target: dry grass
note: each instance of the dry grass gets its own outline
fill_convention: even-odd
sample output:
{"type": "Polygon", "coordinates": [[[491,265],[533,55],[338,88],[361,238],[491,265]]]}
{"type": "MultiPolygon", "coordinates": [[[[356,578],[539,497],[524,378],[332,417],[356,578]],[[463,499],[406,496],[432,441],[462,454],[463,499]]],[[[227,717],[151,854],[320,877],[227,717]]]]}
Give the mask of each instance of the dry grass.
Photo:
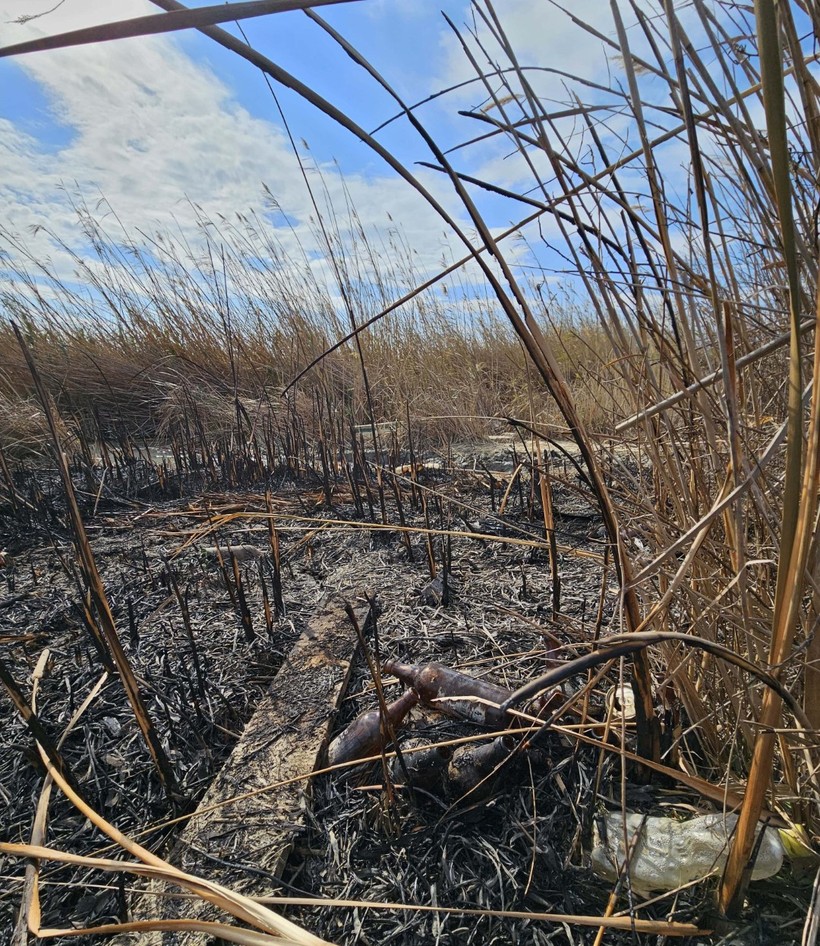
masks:
{"type": "MultiPolygon", "coordinates": [[[[228,228],[219,247],[225,271],[203,272],[196,258],[169,238],[150,248],[134,245],[126,258],[98,227],[94,227],[95,265],[75,257],[77,268],[85,271],[94,299],[45,271],[38,290],[22,270],[5,293],[6,309],[24,330],[62,416],[83,426],[90,438],[126,431],[134,440],[164,441],[189,418],[210,438],[226,436],[237,427],[236,398],[250,423],[271,422],[294,407],[313,438],[330,417],[345,426],[369,420],[361,371],[349,343],[328,357],[284,397],[287,384],[347,331],[338,303],[327,288],[306,280],[299,259],[288,259],[272,232],[246,220],[242,228],[228,228]],[[232,289],[227,302],[218,286],[225,277],[232,289]],[[260,270],[259,259],[271,260],[260,270]]],[[[532,416],[525,352],[492,303],[481,300],[477,287],[460,285],[447,292],[431,290],[376,325],[362,338],[376,422],[410,421],[435,443],[480,437],[504,427],[504,416],[532,416]]],[[[623,393],[612,368],[612,347],[594,322],[568,307],[551,312],[544,329],[553,338],[579,395],[586,423],[605,430],[623,393]]],[[[12,456],[42,441],[43,424],[33,405],[31,380],[8,323],[0,325],[0,344],[9,355],[0,373],[0,446],[12,456]]],[[[376,314],[390,286],[413,284],[413,271],[396,272],[374,272],[372,292],[359,295],[361,321],[376,314]]],[[[372,249],[363,240],[348,249],[348,261],[380,265],[372,249]]],[[[549,427],[561,426],[560,414],[541,403],[534,420],[549,427]]]]}
{"type": "MultiPolygon", "coordinates": [[[[171,241],[122,253],[86,214],[97,257],[91,266],[78,259],[94,302],[45,271],[35,283],[21,271],[4,302],[34,351],[65,426],[84,431],[86,439],[179,439],[207,456],[215,439],[240,445],[246,456],[280,443],[288,457],[319,448],[328,482],[326,444],[337,454],[355,425],[397,421],[438,442],[485,435],[511,415],[573,440],[604,524],[621,591],[617,629],[664,632],[651,664],[643,651],[633,657],[639,754],[678,765],[715,783],[750,785],[720,904],[732,913],[742,901],[741,873],[767,790],[772,811],[817,835],[820,825],[817,749],[805,731],[820,729],[817,575],[820,547],[815,534],[820,398],[810,379],[820,368],[814,324],[817,291],[816,182],[820,158],[820,91],[813,73],[820,20],[788,4],[720,5],[663,3],[661,15],[649,17],[614,2],[614,35],[602,38],[618,74],[606,89],[567,79],[567,100],[557,108],[534,88],[490,0],[475,0],[470,30],[454,26],[484,103],[471,114],[477,135],[499,137],[531,176],[516,196],[538,217],[554,219],[584,295],[580,311],[556,303],[525,282],[470,196],[466,179],[383,78],[316,14],[308,13],[386,92],[457,193],[477,235],[474,242],[395,155],[260,54],[209,26],[204,32],[301,94],[369,146],[428,201],[475,261],[479,283],[440,282],[430,290],[401,251],[384,260],[363,237],[351,244],[324,238],[339,278],[339,296],[313,279],[257,219],[209,230],[208,266],[171,241]],[[795,698],[786,716],[776,691],[755,688],[744,668],[719,657],[727,649],[777,676],[795,698]],[[374,322],[352,345],[322,355],[353,323],[374,322]],[[699,637],[708,653],[684,649],[670,631],[699,637]],[[698,749],[670,722],[682,707],[698,749]],[[408,285],[406,304],[379,319],[408,285]],[[670,164],[669,142],[685,157],[670,164]]],[[[0,327],[0,345],[12,354],[0,370],[0,441],[8,456],[31,449],[43,426],[32,405],[32,383],[5,327],[0,327]]],[[[354,445],[373,520],[375,502],[354,445]]]]}

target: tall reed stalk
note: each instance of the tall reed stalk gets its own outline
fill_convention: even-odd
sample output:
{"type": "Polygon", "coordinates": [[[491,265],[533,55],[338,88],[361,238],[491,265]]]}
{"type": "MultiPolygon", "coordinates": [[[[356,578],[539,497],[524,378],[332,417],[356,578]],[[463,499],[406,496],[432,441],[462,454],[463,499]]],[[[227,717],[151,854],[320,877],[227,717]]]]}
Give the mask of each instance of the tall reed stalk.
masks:
{"type": "MultiPolygon", "coordinates": [[[[38,293],[39,281],[56,282],[46,269],[35,280],[20,269],[6,307],[54,358],[64,345],[100,391],[137,387],[144,396],[132,419],[154,433],[185,425],[185,442],[207,442],[221,423],[258,452],[253,432],[263,427],[297,467],[312,437],[319,446],[327,502],[331,494],[328,443],[344,443],[346,430],[383,420],[447,414],[452,422],[520,414],[573,440],[606,530],[620,592],[612,623],[630,633],[657,632],[658,655],[652,665],[644,647],[631,646],[640,753],[657,768],[661,747],[690,754],[687,763],[708,779],[745,782],[745,800],[720,892],[722,910],[734,915],[742,904],[746,869],[764,802],[781,817],[818,829],[817,750],[805,744],[795,717],[801,700],[813,723],[820,721],[820,702],[808,683],[816,680],[818,600],[807,596],[807,574],[817,574],[820,544],[812,537],[817,514],[820,357],[815,329],[817,299],[816,181],[820,172],[820,94],[814,72],[820,19],[814,6],[784,2],[662,4],[660,15],[648,16],[638,4],[610,0],[606,27],[569,13],[579,36],[606,56],[610,79],[560,74],[561,88],[550,85],[551,67],[523,61],[493,0],[473,0],[469,27],[447,21],[474,76],[468,86],[479,105],[459,111],[467,126],[458,147],[445,149],[422,120],[421,104],[410,103],[344,36],[309,9],[304,12],[396,107],[394,118],[414,133],[421,158],[447,180],[474,235],[408,164],[347,114],[258,50],[215,25],[222,13],[198,22],[175,0],[153,1],[300,96],[359,140],[430,207],[464,249],[463,258],[433,274],[419,274],[402,252],[385,264],[364,237],[338,251],[323,221],[320,242],[333,260],[341,307],[304,267],[283,266],[283,252],[266,227],[250,216],[215,231],[211,286],[235,287],[215,304],[204,279],[172,243],[157,260],[135,250],[127,266],[111,241],[96,240],[104,267],[80,266],[91,289],[110,307],[103,322],[71,287],[58,284],[58,305],[38,293]],[[566,318],[543,294],[543,282],[568,260],[585,318],[566,318]],[[483,191],[508,200],[518,216],[501,234],[482,211],[483,191]],[[684,744],[658,723],[659,683],[671,715],[683,707],[690,735],[684,744]],[[498,153],[516,164],[506,187],[473,171],[498,153]],[[748,682],[743,662],[766,663],[775,686],[762,694],[748,682]],[[528,279],[507,241],[523,232],[536,279],[528,279]],[[480,281],[473,293],[456,280],[467,263],[480,281]],[[683,648],[682,630],[702,641],[697,660],[683,648]],[[462,288],[455,301],[435,289],[452,278],[462,288]],[[277,262],[261,272],[245,264],[248,257],[277,262]],[[531,367],[541,381],[537,393],[528,386],[531,367]],[[782,686],[793,696],[783,718],[782,686]],[[810,355],[815,368],[809,381],[802,367],[810,355]],[[715,658],[732,651],[740,663],[715,658]],[[127,372],[137,352],[139,372],[127,372]],[[489,300],[474,318],[477,299],[489,300]],[[291,421],[278,430],[282,410],[291,421]]],[[[30,403],[20,366],[11,363],[0,377],[0,395],[9,403],[30,403]]],[[[372,516],[372,499],[363,452],[354,444],[354,475],[345,467],[359,510],[364,508],[355,480],[357,463],[372,516]]],[[[465,93],[461,85],[439,92],[458,111],[465,93]]]]}

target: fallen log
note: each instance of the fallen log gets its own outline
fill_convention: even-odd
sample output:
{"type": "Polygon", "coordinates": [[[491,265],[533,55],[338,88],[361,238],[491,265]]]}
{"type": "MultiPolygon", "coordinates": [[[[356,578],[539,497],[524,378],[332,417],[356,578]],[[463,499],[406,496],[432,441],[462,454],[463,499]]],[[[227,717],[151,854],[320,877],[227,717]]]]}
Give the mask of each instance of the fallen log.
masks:
{"type": "MultiPolygon", "coordinates": [[[[292,649],[228,759],[178,839],[169,859],[176,866],[252,896],[277,892],[276,880],[284,869],[295,839],[303,828],[310,797],[310,774],[320,765],[333,720],[345,692],[359,641],[340,599],[326,601],[292,649]]],[[[180,919],[215,920],[222,915],[205,901],[175,897],[166,885],[156,882],[143,889],[131,902],[132,919],[180,919]]],[[[162,946],[162,932],[145,932],[138,935],[124,934],[114,939],[115,946],[162,946]]],[[[194,932],[177,932],[179,946],[205,946],[208,936],[194,932]]],[[[358,600],[354,614],[363,629],[370,617],[370,607],[358,600]]]]}

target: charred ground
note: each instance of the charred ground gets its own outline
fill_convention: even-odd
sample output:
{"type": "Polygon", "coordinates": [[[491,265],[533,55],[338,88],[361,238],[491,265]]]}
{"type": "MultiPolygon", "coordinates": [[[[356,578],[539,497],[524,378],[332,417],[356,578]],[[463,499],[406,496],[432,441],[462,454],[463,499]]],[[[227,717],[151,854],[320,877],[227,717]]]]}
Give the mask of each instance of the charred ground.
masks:
{"type": "MultiPolygon", "coordinates": [[[[60,751],[93,808],[158,853],[168,851],[178,828],[165,823],[195,808],[306,623],[330,592],[349,597],[366,588],[378,600],[379,616],[368,645],[382,656],[416,662],[439,661],[512,688],[537,675],[550,655],[608,630],[613,598],[599,522],[571,465],[558,456],[552,486],[561,591],[557,614],[540,497],[524,469],[510,482],[519,460],[503,453],[480,464],[451,463],[396,474],[397,490],[382,492],[387,523],[430,529],[427,535],[384,528],[374,493],[371,520],[363,483],[358,502],[348,486],[334,485],[330,509],[323,485],[283,475],[276,482],[221,489],[202,474],[159,485],[150,465],[134,467],[127,487],[106,492],[77,477],[90,541],[126,651],[178,782],[178,798],[164,792],[116,675],[111,675],[60,751]],[[258,547],[262,556],[236,565],[202,552],[215,542],[258,547]],[[280,555],[275,569],[266,514],[272,510],[280,555]],[[285,612],[276,614],[277,580],[285,612]]],[[[489,798],[459,804],[437,792],[384,794],[381,767],[315,779],[308,830],[301,833],[283,878],[260,877],[260,893],[452,906],[456,913],[292,907],[293,918],[317,933],[339,943],[592,943],[596,933],[509,915],[464,915],[459,910],[601,914],[610,889],[583,866],[594,816],[607,799],[621,803],[617,765],[556,736],[546,736],[536,749],[505,770],[489,798]]],[[[2,656],[25,696],[44,647],[50,654],[38,697],[38,714],[54,741],[104,671],[88,625],[95,615],[86,606],[56,479],[46,470],[17,476],[17,506],[3,518],[2,656]]],[[[43,926],[93,925],[125,918],[129,879],[46,865],[43,870],[43,926]]],[[[43,774],[30,735],[4,695],[0,774],[5,840],[28,841],[43,774]]],[[[98,853],[108,845],[64,799],[55,796],[49,813],[48,844],[80,853],[98,853]]],[[[0,906],[0,942],[8,942],[19,905],[23,864],[6,859],[0,906]]],[[[372,682],[360,658],[335,730],[376,702],[372,682]]],[[[440,740],[467,734],[466,726],[420,710],[412,715],[408,735],[440,740]]],[[[698,893],[664,901],[643,915],[691,920],[702,915],[708,900],[698,893]]],[[[766,942],[773,922],[786,943],[781,918],[762,910],[750,922],[742,942],[766,942]]],[[[678,793],[639,789],[629,802],[645,808],[686,800],[678,793]]],[[[593,692],[589,710],[598,716],[615,675],[593,692]]],[[[239,876],[255,871],[253,863],[227,865],[239,876]]],[[[795,938],[804,908],[795,897],[795,938]]],[[[629,934],[609,932],[610,942],[631,940],[629,934]]]]}

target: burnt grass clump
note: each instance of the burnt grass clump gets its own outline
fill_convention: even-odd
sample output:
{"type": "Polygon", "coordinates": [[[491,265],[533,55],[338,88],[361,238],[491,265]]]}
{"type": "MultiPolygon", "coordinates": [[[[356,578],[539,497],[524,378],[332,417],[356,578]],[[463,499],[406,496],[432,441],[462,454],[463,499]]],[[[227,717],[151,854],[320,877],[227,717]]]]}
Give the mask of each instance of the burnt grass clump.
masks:
{"type": "MultiPolygon", "coordinates": [[[[216,483],[203,470],[178,474],[164,461],[138,459],[109,488],[80,464],[72,471],[89,538],[127,657],[178,783],[174,795],[164,790],[116,674],[100,683],[105,664],[90,626],[96,620],[76,564],[59,478],[48,469],[18,470],[0,530],[3,550],[0,655],[27,700],[40,656],[49,651],[37,694],[37,713],[54,743],[95,685],[101,687],[58,751],[92,808],[157,854],[167,854],[180,827],[173,820],[194,810],[311,615],[329,594],[375,594],[380,613],[367,645],[383,659],[444,663],[512,689],[541,672],[547,661],[608,630],[616,601],[599,520],[574,467],[560,454],[553,457],[554,548],[546,541],[540,493],[510,448],[471,457],[452,456],[394,474],[392,491],[374,478],[338,477],[329,499],[320,476],[281,470],[261,483],[232,472],[216,483]],[[227,545],[258,549],[232,567],[227,545]],[[278,552],[272,553],[269,514],[273,515],[278,552]],[[209,551],[217,542],[225,549],[223,563],[209,551]],[[390,530],[399,520],[419,531],[390,530]]],[[[338,943],[592,943],[597,931],[525,918],[520,912],[602,915],[612,885],[595,878],[584,863],[595,818],[607,804],[620,805],[620,768],[612,757],[548,732],[508,764],[486,793],[454,800],[441,785],[425,792],[385,786],[381,765],[315,778],[307,826],[297,840],[280,885],[268,878],[259,893],[451,907],[454,912],[372,909],[361,906],[292,906],[287,914],[318,934],[338,943]]],[[[40,876],[44,927],[90,926],[126,920],[132,878],[46,863],[40,876]]],[[[0,795],[3,841],[28,841],[44,774],[29,733],[4,691],[0,695],[0,795]]],[[[49,808],[47,844],[82,854],[119,855],[57,791],[49,808]]],[[[413,711],[401,741],[419,736],[438,742],[476,734],[469,726],[424,709],[413,711]]],[[[5,858],[0,906],[0,943],[9,943],[20,903],[24,862],[5,858]]],[[[376,703],[373,682],[360,658],[334,731],[376,703]]],[[[704,893],[695,891],[662,901],[646,915],[696,922],[709,904],[704,893]]],[[[665,789],[630,788],[630,804],[642,809],[696,799],[665,789]]],[[[590,692],[589,713],[603,719],[605,690],[618,681],[617,667],[590,692]]],[[[765,942],[766,910],[757,909],[745,942],[765,942]]],[[[608,931],[609,942],[631,942],[630,933],[608,931]]],[[[402,692],[385,676],[387,698],[402,692]]],[[[570,682],[568,696],[585,681],[570,682]]]]}
{"type": "MultiPolygon", "coordinates": [[[[28,842],[44,777],[32,735],[100,813],[157,852],[170,853],[182,819],[195,807],[326,596],[376,596],[382,611],[366,642],[376,659],[443,663],[509,688],[537,679],[550,662],[585,655],[614,631],[633,634],[564,686],[589,730],[553,727],[514,758],[483,796],[461,800],[442,783],[424,793],[397,788],[387,767],[315,779],[284,878],[262,877],[252,855],[238,866],[266,892],[345,898],[345,903],[291,904],[290,914],[340,943],[620,943],[665,940],[669,918],[711,929],[714,894],[731,928],[710,942],[767,944],[817,940],[818,906],[806,875],[816,873],[820,787],[816,733],[820,730],[820,547],[816,534],[820,480],[820,335],[816,332],[818,115],[816,5],[797,3],[592,4],[589,22],[554,5],[537,22],[570,53],[565,70],[520,16],[476,0],[446,28],[466,57],[458,84],[398,97],[407,77],[372,60],[310,10],[322,51],[365,70],[374,127],[341,87],[331,103],[250,45],[209,26],[206,34],[330,119],[416,194],[420,243],[404,233],[388,186],[378,218],[358,211],[334,167],[292,145],[310,205],[265,192],[265,211],[200,210],[176,233],[125,232],[112,204],[75,198],[76,233],[37,226],[38,242],[0,225],[4,319],[0,324],[0,713],[0,834],[6,842],[28,842]],[[584,864],[591,830],[608,806],[685,817],[705,809],[742,809],[723,876],[645,903],[627,884],[596,882],[584,864]],[[771,882],[747,885],[757,825],[770,816],[785,827],[794,862],[771,882]],[[457,438],[490,439],[514,431],[501,450],[457,451],[457,438]],[[674,785],[627,762],[632,750],[673,772],[674,785]],[[624,930],[597,931],[598,918],[620,912],[624,930]],[[569,914],[566,922],[535,919],[532,910],[569,914]],[[634,724],[624,694],[625,681],[635,686],[634,724]],[[621,745],[605,747],[614,713],[621,745]],[[378,896],[414,910],[367,906],[378,896]],[[432,466],[428,444],[449,446],[432,466]],[[451,195],[429,187],[429,168],[451,195]]],[[[125,919],[135,879],[42,863],[43,926],[69,927],[125,919]]],[[[120,855],[55,791],[45,841],[64,851],[120,855]]],[[[24,892],[22,860],[3,844],[0,940],[9,940],[24,892]]],[[[337,727],[374,706],[379,674],[355,667],[337,727]]],[[[414,709],[405,738],[465,738],[470,730],[414,709]]],[[[100,26],[92,35],[104,42],[121,27],[100,26]]],[[[220,831],[239,829],[220,808],[220,831]]]]}

